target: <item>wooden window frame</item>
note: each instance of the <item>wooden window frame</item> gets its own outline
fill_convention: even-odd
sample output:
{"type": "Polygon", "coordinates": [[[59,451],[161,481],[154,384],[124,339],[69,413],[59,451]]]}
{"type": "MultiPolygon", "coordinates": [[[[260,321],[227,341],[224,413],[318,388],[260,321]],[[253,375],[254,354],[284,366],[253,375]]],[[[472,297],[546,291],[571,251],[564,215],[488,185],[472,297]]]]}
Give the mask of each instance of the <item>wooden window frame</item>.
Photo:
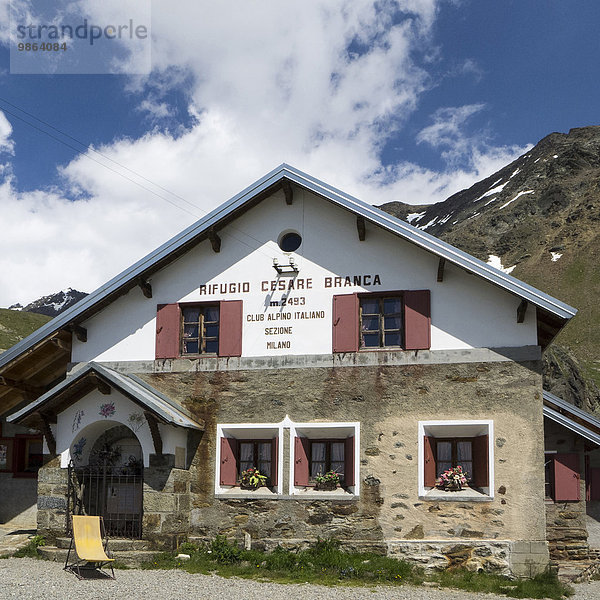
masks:
{"type": "MultiPolygon", "coordinates": [[[[458,451],[457,446],[459,442],[469,442],[471,445],[471,459],[470,461],[472,465],[474,464],[473,445],[473,437],[434,437],[435,441],[435,445],[436,461],[438,461],[439,457],[437,453],[437,446],[439,442],[450,442],[452,446],[451,455],[451,468],[454,468],[459,465],[458,456],[458,451]]],[[[467,485],[470,485],[473,475],[473,466],[470,472],[468,472],[467,485]]]]}
{"type": "Polygon", "coordinates": [[[220,304],[218,303],[187,303],[179,305],[180,313],[180,336],[179,353],[181,357],[215,356],[219,356],[219,349],[221,314],[220,304]],[[191,338],[198,340],[198,353],[189,353],[185,352],[185,345],[186,341],[185,334],[185,325],[198,325],[198,338],[191,338]],[[217,326],[218,332],[216,337],[212,336],[209,339],[205,334],[205,311],[208,309],[216,309],[218,312],[218,320],[208,322],[217,326]],[[185,311],[189,309],[194,310],[199,310],[199,321],[185,321],[185,311]],[[208,340],[216,341],[217,349],[215,352],[207,352],[205,349],[208,340]]]}
{"type": "Polygon", "coordinates": [[[267,479],[266,487],[273,487],[271,482],[273,471],[273,462],[272,458],[273,446],[273,438],[269,439],[237,439],[237,447],[236,451],[237,453],[237,485],[240,485],[242,469],[241,466],[241,444],[248,443],[253,443],[253,467],[258,469],[258,444],[263,443],[268,443],[270,447],[270,451],[269,453],[270,457],[269,461],[271,468],[271,474],[267,479]]]}
{"type": "Polygon", "coordinates": [[[331,443],[340,443],[344,445],[344,472],[343,477],[340,477],[340,486],[345,487],[347,464],[346,450],[345,446],[346,442],[346,438],[309,438],[309,448],[310,456],[308,457],[309,467],[309,486],[316,486],[316,481],[310,478],[310,474],[312,471],[312,445],[315,443],[326,443],[325,464],[325,471],[323,475],[331,470],[331,443]]]}
{"type": "Polygon", "coordinates": [[[398,291],[396,292],[388,292],[364,294],[358,294],[358,301],[359,339],[359,351],[372,351],[392,349],[405,349],[405,325],[404,327],[405,313],[404,292],[398,291]],[[379,304],[379,313],[366,313],[369,315],[379,317],[379,325],[377,330],[367,330],[373,334],[378,333],[379,337],[379,346],[364,346],[363,315],[362,300],[377,300],[379,304]],[[385,299],[400,299],[401,305],[399,313],[394,313],[388,316],[396,316],[400,321],[400,327],[395,329],[385,330],[383,307],[385,299]],[[400,345],[385,345],[385,336],[386,332],[399,332],[400,345]]]}

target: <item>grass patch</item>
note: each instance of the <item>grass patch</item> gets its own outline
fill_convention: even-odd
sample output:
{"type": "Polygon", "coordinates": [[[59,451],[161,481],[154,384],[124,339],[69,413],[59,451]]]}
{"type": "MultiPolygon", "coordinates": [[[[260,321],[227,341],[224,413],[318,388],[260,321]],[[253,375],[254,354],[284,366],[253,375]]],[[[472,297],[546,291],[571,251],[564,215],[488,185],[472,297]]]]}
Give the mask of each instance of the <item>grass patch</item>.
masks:
{"type": "Polygon", "coordinates": [[[45,537],[38,535],[34,535],[29,541],[26,546],[16,551],[13,555],[13,557],[20,558],[41,558],[37,550],[41,546],[45,546],[45,537]]]}
{"type": "MultiPolygon", "coordinates": [[[[217,537],[211,544],[199,546],[187,543],[182,545],[175,553],[158,554],[141,568],[148,569],[181,569],[190,573],[215,574],[224,577],[237,577],[281,583],[310,583],[330,586],[337,585],[381,585],[422,584],[426,579],[421,569],[396,559],[371,553],[353,553],[341,551],[339,542],[332,540],[320,540],[306,550],[294,551],[278,547],[271,552],[245,550],[221,537],[217,537]],[[177,553],[189,554],[190,560],[176,559],[177,553]]],[[[549,598],[559,600],[574,593],[569,587],[559,582],[555,574],[545,573],[530,580],[513,580],[503,576],[463,571],[445,571],[427,578],[442,587],[478,592],[501,594],[515,598],[549,598]]]]}
{"type": "Polygon", "coordinates": [[[51,317],[39,314],[6,309],[0,309],[0,349],[7,349],[49,321],[51,317]]]}
{"type": "Polygon", "coordinates": [[[418,584],[424,580],[422,572],[403,561],[371,553],[350,553],[340,550],[338,541],[330,540],[320,540],[307,550],[293,551],[278,547],[270,553],[254,550],[245,550],[219,536],[210,544],[198,547],[188,544],[181,545],[177,553],[190,554],[190,560],[176,559],[176,553],[165,553],[155,555],[152,560],[144,564],[142,568],[151,569],[163,569],[178,568],[191,573],[214,573],[224,577],[232,576],[285,583],[312,583],[324,585],[338,585],[342,584],[363,585],[376,583],[397,584],[407,583],[418,584]]]}
{"type": "Polygon", "coordinates": [[[554,600],[559,600],[574,593],[570,587],[560,582],[554,573],[546,572],[531,579],[521,580],[512,580],[504,576],[482,573],[475,573],[458,570],[456,571],[445,571],[435,575],[432,579],[437,582],[440,586],[474,592],[502,594],[512,598],[550,598],[554,600]]]}

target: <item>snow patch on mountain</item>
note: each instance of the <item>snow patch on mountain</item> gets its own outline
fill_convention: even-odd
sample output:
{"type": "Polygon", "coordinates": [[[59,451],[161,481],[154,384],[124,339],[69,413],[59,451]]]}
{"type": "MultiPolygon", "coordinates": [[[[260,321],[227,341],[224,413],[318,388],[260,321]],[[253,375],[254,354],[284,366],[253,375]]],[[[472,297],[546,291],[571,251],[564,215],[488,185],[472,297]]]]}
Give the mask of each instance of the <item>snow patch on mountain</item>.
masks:
{"type": "Polygon", "coordinates": [[[412,224],[413,221],[419,221],[426,214],[424,210],[423,212],[419,213],[409,213],[406,217],[406,221],[411,224],[412,224]]]}
{"type": "Polygon", "coordinates": [[[505,268],[502,264],[500,257],[489,254],[487,264],[503,272],[504,273],[509,274],[515,269],[516,265],[509,267],[505,268]]]}
{"type": "Polygon", "coordinates": [[[489,196],[498,194],[503,191],[504,187],[506,186],[508,182],[506,182],[502,184],[495,187],[494,187],[486,192],[475,200],[472,202],[477,202],[489,196]]]}
{"type": "Polygon", "coordinates": [[[526,190],[528,191],[523,191],[518,193],[515,197],[498,208],[502,209],[506,207],[516,200],[521,196],[534,193],[534,190],[526,190]]]}
{"type": "Polygon", "coordinates": [[[21,304],[16,304],[8,308],[14,310],[18,310],[46,315],[52,317],[56,316],[86,296],[88,294],[69,288],[68,289],[40,298],[23,307],[21,304]]]}
{"type": "Polygon", "coordinates": [[[438,219],[438,216],[435,217],[425,225],[419,227],[419,229],[423,230],[423,231],[427,229],[429,227],[435,225],[438,219]]]}

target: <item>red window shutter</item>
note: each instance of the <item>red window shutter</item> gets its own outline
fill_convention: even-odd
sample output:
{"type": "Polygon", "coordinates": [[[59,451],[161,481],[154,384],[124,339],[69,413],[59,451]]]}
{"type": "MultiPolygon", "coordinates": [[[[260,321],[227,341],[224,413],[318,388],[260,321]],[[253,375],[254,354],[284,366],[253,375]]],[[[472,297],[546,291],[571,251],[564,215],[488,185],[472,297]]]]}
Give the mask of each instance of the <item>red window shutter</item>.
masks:
{"type": "Polygon", "coordinates": [[[236,485],[237,481],[237,440],[234,438],[221,437],[220,476],[220,485],[236,485]]]}
{"type": "Polygon", "coordinates": [[[271,447],[271,486],[278,486],[278,454],[279,437],[272,438],[271,447]]]}
{"type": "Polygon", "coordinates": [[[589,500],[600,500],[600,468],[590,468],[590,496],[589,500]]]}
{"type": "Polygon", "coordinates": [[[580,484],[579,461],[579,455],[575,453],[570,453],[566,454],[554,454],[554,481],[555,501],[576,501],[580,500],[580,484]]]}
{"type": "Polygon", "coordinates": [[[220,308],[219,337],[219,356],[241,356],[242,352],[242,331],[243,313],[242,315],[243,304],[242,300],[236,300],[232,301],[220,301],[220,308]]]}
{"type": "Polygon", "coordinates": [[[472,446],[473,460],[473,465],[472,484],[476,487],[485,487],[489,486],[489,435],[484,435],[473,438],[472,446]]]}
{"type": "Polygon", "coordinates": [[[429,349],[431,345],[430,336],[431,315],[430,310],[430,290],[404,291],[405,329],[405,349],[410,350],[429,349]]]}
{"type": "Polygon", "coordinates": [[[180,312],[178,304],[163,304],[157,306],[156,329],[156,348],[155,355],[157,359],[176,358],[180,353],[180,312]]]}
{"type": "Polygon", "coordinates": [[[346,486],[351,486],[355,485],[355,436],[348,436],[345,441],[345,471],[344,475],[345,481],[346,486]]]}
{"type": "Polygon", "coordinates": [[[333,297],[333,352],[353,352],[358,351],[359,337],[358,296],[354,294],[338,295],[333,297]]]}
{"type": "Polygon", "coordinates": [[[431,436],[424,436],[424,487],[435,487],[436,479],[435,443],[435,438],[431,436]]]}
{"type": "Polygon", "coordinates": [[[310,442],[308,438],[300,437],[295,437],[294,448],[294,485],[299,486],[308,485],[309,481],[309,452],[310,442]]]}

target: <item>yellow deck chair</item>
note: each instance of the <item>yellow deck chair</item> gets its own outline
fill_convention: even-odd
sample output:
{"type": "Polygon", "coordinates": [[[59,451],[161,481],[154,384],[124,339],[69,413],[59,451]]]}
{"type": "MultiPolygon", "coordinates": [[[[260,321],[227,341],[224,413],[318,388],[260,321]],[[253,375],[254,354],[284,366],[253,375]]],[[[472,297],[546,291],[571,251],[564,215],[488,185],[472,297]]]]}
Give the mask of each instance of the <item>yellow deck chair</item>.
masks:
{"type": "Polygon", "coordinates": [[[72,538],[64,569],[73,572],[78,578],[82,580],[81,569],[87,570],[91,569],[115,580],[113,564],[115,559],[108,556],[108,539],[103,543],[103,537],[102,533],[104,529],[102,517],[98,516],[90,516],[72,515],[72,538]],[[69,563],[71,552],[74,544],[77,558],[74,562],[69,563]],[[112,577],[101,569],[105,566],[110,566],[112,577]]]}

